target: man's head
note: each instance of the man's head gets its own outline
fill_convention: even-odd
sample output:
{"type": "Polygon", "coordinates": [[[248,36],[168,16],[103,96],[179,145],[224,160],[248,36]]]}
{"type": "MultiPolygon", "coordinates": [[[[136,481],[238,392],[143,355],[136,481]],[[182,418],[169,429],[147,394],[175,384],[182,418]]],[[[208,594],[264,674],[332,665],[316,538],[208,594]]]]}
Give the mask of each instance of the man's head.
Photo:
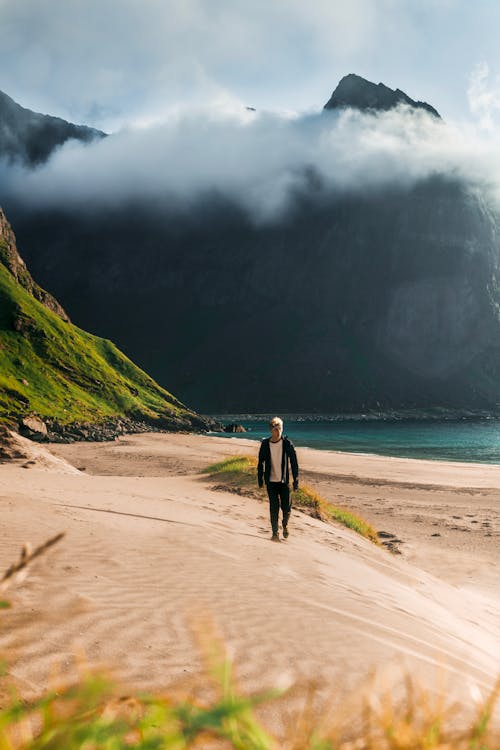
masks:
{"type": "Polygon", "coordinates": [[[283,420],[278,417],[273,417],[270,421],[271,440],[275,441],[281,438],[283,430],[283,420]]]}

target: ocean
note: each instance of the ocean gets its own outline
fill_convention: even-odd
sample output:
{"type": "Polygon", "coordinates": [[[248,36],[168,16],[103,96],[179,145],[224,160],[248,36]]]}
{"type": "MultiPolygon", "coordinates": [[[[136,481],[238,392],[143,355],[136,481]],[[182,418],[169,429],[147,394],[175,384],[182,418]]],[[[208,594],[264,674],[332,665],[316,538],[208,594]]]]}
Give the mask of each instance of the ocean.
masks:
{"type": "MultiPolygon", "coordinates": [[[[286,423],[284,431],[296,446],[356,453],[366,453],[399,457],[493,464],[500,464],[500,418],[472,420],[468,419],[446,420],[406,420],[402,421],[378,420],[352,417],[295,415],[282,417],[286,423]]],[[[268,436],[268,416],[262,417],[254,415],[219,415],[215,417],[224,424],[236,423],[244,426],[247,432],[231,434],[231,437],[259,440],[268,436]]],[[[228,433],[211,433],[217,435],[228,437],[228,433]]]]}

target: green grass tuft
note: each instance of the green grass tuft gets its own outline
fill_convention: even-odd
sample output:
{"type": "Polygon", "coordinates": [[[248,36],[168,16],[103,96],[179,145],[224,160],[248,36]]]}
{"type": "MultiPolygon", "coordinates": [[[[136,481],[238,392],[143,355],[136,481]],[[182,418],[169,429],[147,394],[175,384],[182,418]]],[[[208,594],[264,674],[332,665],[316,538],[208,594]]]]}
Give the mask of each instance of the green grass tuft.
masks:
{"type": "Polygon", "coordinates": [[[203,473],[214,475],[220,475],[226,478],[236,478],[245,479],[250,478],[254,481],[256,481],[257,460],[252,457],[246,456],[234,456],[224,460],[210,465],[203,469],[203,473]]]}
{"type": "Polygon", "coordinates": [[[380,546],[380,544],[376,530],[364,519],[357,514],[345,508],[338,507],[333,505],[312,489],[306,485],[302,485],[297,492],[294,493],[294,504],[304,507],[314,509],[317,517],[323,520],[333,520],[338,522],[380,546]]]}
{"type": "MultiPolygon", "coordinates": [[[[320,520],[338,522],[379,546],[380,544],[376,530],[363,518],[349,510],[335,506],[312,489],[306,485],[301,484],[300,488],[293,492],[293,505],[307,511],[320,520]]],[[[257,496],[259,490],[255,487],[257,480],[257,459],[250,456],[241,455],[230,457],[222,461],[213,464],[205,468],[203,472],[214,478],[222,479],[231,487],[246,489],[253,487],[257,496]]],[[[264,491],[260,491],[261,496],[264,491]]]]}

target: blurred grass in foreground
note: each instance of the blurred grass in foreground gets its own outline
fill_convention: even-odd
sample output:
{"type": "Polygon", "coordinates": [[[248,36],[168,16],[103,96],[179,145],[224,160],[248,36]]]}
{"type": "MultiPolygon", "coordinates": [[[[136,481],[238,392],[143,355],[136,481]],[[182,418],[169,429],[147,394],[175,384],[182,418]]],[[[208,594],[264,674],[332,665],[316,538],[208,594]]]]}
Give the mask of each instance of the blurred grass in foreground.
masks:
{"type": "MultiPolygon", "coordinates": [[[[374,683],[364,687],[340,703],[335,696],[325,697],[324,686],[311,683],[246,695],[237,689],[232,667],[223,643],[208,619],[194,630],[206,669],[199,675],[190,676],[188,683],[173,685],[162,695],[124,695],[119,686],[100,675],[84,672],[76,684],[56,686],[42,691],[37,699],[28,701],[16,696],[12,688],[0,692],[0,750],[189,750],[373,750],[500,750],[500,717],[497,712],[500,680],[487,698],[482,698],[478,687],[473,685],[468,705],[452,703],[445,690],[438,694],[422,687],[409,675],[395,699],[395,689],[384,689],[374,683]],[[273,715],[284,719],[279,738],[273,737],[264,726],[258,714],[260,707],[266,708],[273,701],[273,715]]],[[[34,561],[60,541],[64,535],[59,534],[33,550],[25,544],[18,562],[11,565],[0,581],[0,595],[10,585],[22,582],[34,561]]],[[[8,609],[9,603],[2,598],[0,609],[8,609]]],[[[7,676],[0,683],[4,689],[7,676]]]]}
{"type": "MultiPolygon", "coordinates": [[[[380,544],[376,530],[363,518],[347,509],[334,506],[324,498],[306,485],[301,484],[300,488],[292,493],[293,506],[300,508],[308,512],[316,518],[325,521],[337,521],[379,546],[380,544]]],[[[222,479],[229,488],[238,488],[249,492],[253,490],[256,496],[264,496],[266,490],[259,490],[257,486],[257,458],[239,455],[230,457],[220,462],[212,464],[203,470],[212,478],[222,479]]]]}
{"type": "Polygon", "coordinates": [[[247,696],[236,690],[231,665],[219,641],[211,643],[202,682],[193,677],[193,687],[174,688],[161,695],[122,695],[118,687],[99,675],[85,674],[78,684],[46,691],[36,700],[28,702],[15,698],[0,710],[0,750],[185,750],[189,748],[248,750],[499,750],[500,732],[492,728],[492,715],[499,690],[498,685],[488,698],[477,705],[471,700],[470,720],[465,721],[463,707],[448,704],[445,698],[433,695],[408,678],[404,695],[396,702],[391,691],[362,691],[342,704],[335,704],[318,698],[319,693],[314,685],[296,686],[288,690],[272,690],[247,696]],[[289,717],[279,739],[274,737],[265,729],[256,713],[257,707],[277,700],[272,713],[289,717]]]}

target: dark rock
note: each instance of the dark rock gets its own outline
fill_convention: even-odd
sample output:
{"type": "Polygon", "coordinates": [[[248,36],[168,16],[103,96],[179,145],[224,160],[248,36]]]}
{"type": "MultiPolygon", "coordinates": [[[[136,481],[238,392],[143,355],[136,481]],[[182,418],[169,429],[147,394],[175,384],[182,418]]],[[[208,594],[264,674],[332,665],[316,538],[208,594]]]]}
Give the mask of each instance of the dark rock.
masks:
{"type": "Polygon", "coordinates": [[[223,430],[224,432],[231,433],[244,433],[247,431],[246,430],[242,425],[234,423],[224,425],[223,430]]]}
{"type": "MultiPolygon", "coordinates": [[[[23,407],[28,407],[30,402],[26,396],[15,389],[7,387],[4,387],[3,390],[7,396],[8,396],[23,405],[23,407]]],[[[25,409],[22,410],[25,411],[25,409]]]]}
{"type": "Polygon", "coordinates": [[[16,309],[13,314],[12,319],[12,329],[23,336],[27,336],[36,332],[37,328],[35,321],[28,316],[23,313],[20,309],[16,309]]]}
{"type": "Polygon", "coordinates": [[[0,156],[15,161],[19,161],[27,165],[34,166],[47,160],[53,151],[71,138],[86,143],[106,136],[104,132],[89,127],[76,125],[59,118],[37,113],[22,107],[0,90],[0,156]]]}
{"type": "Polygon", "coordinates": [[[75,422],[68,424],[60,424],[58,420],[52,419],[46,419],[49,441],[58,443],[88,441],[93,442],[105,442],[114,440],[121,435],[130,434],[137,434],[149,432],[192,432],[193,430],[201,432],[214,431],[220,431],[221,425],[214,420],[193,414],[186,418],[176,418],[156,420],[152,423],[124,417],[111,418],[101,423],[75,422]]]}
{"type": "Polygon", "coordinates": [[[45,442],[48,438],[48,432],[47,427],[43,420],[35,415],[29,415],[22,418],[19,422],[19,431],[21,435],[37,442],[45,442]]]}
{"type": "Polygon", "coordinates": [[[350,107],[362,110],[378,110],[385,111],[393,108],[401,104],[407,105],[417,109],[423,109],[435,117],[440,117],[437,111],[430,105],[425,102],[415,101],[399,89],[393,90],[381,83],[377,85],[355,74],[350,74],[342,78],[329,100],[323,108],[327,110],[350,107]]]}

